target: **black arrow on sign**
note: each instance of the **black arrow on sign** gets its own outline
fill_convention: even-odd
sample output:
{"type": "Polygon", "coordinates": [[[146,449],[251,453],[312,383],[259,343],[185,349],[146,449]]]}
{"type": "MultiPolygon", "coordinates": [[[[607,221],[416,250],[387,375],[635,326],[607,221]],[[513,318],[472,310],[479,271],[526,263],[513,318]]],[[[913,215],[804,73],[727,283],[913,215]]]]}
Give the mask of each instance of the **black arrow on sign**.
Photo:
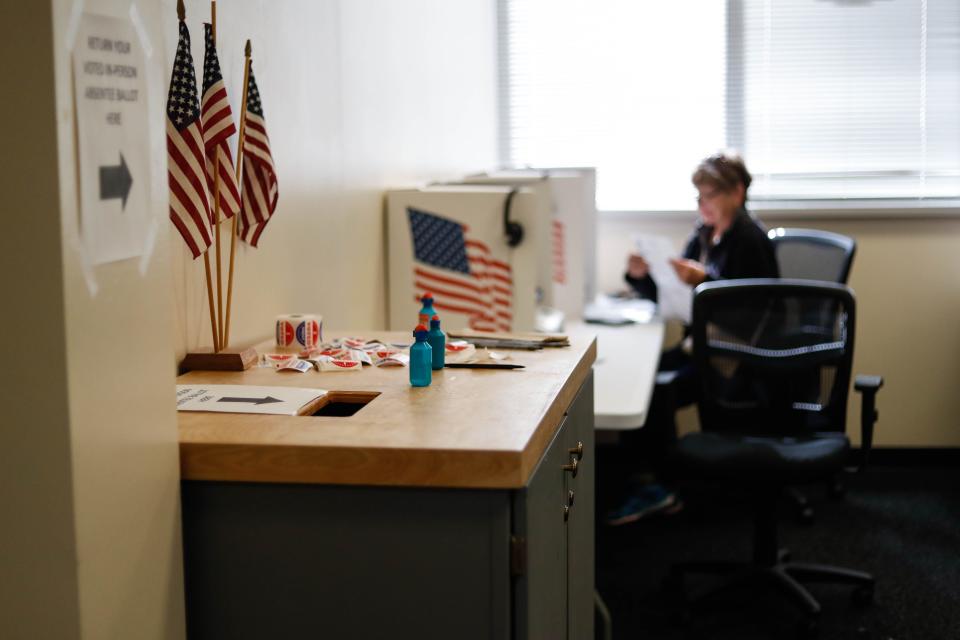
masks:
{"type": "Polygon", "coordinates": [[[100,188],[100,200],[106,200],[122,198],[122,210],[125,209],[125,205],[130,191],[133,180],[121,152],[120,154],[120,164],[115,166],[103,166],[99,167],[100,188]]]}
{"type": "Polygon", "coordinates": [[[218,399],[218,402],[227,402],[250,403],[258,405],[272,403],[283,402],[282,400],[269,396],[261,398],[252,398],[230,397],[223,397],[218,399]]]}

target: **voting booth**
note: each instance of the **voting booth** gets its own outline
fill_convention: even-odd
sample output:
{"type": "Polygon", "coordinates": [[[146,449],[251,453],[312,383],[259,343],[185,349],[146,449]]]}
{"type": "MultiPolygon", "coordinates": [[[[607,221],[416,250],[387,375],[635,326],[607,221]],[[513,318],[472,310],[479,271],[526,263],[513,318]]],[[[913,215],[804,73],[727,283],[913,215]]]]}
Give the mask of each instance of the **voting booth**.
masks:
{"type": "Polygon", "coordinates": [[[531,331],[535,329],[538,305],[550,305],[552,301],[552,269],[550,247],[550,219],[533,190],[524,186],[474,184],[434,186],[387,192],[388,325],[393,330],[412,330],[416,322],[422,292],[429,291],[434,295],[434,306],[442,318],[443,328],[448,330],[467,329],[479,331],[531,331]]]}
{"type": "Polygon", "coordinates": [[[552,168],[548,169],[506,169],[467,176],[461,182],[471,184],[494,184],[523,187],[533,191],[537,213],[549,220],[549,246],[542,248],[550,254],[551,305],[563,312],[567,318],[582,318],[584,306],[595,298],[596,268],[596,208],[595,197],[596,185],[595,168],[552,168]]]}

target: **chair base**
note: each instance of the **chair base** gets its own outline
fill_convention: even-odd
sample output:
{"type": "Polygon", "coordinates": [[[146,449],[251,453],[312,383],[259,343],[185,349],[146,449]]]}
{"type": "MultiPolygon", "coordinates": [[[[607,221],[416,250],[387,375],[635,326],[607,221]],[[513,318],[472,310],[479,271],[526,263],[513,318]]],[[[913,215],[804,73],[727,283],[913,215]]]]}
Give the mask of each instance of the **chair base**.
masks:
{"type": "Polygon", "coordinates": [[[776,587],[809,618],[817,619],[822,607],[802,583],[822,583],[845,584],[856,587],[853,595],[856,604],[867,604],[872,601],[875,580],[873,576],[865,572],[833,566],[790,562],[788,550],[780,550],[777,563],[769,566],[735,562],[694,562],[675,565],[672,570],[670,580],[674,588],[678,587],[683,596],[683,579],[686,574],[717,575],[725,576],[722,582],[685,601],[688,605],[697,606],[729,590],[752,584],[776,587]]]}
{"type": "MultiPolygon", "coordinates": [[[[789,504],[793,511],[795,519],[798,523],[806,525],[813,524],[815,517],[814,508],[810,500],[804,492],[799,487],[787,487],[785,491],[785,495],[789,504]]],[[[838,473],[826,483],[826,495],[830,498],[836,500],[844,496],[846,489],[842,475],[838,473]]]]}

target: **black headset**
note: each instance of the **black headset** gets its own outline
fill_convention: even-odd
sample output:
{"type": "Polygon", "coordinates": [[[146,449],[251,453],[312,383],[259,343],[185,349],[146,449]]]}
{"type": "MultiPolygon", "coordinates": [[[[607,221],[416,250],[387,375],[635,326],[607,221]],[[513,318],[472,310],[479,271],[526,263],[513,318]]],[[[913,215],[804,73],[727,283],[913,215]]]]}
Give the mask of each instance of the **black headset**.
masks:
{"type": "Polygon", "coordinates": [[[513,199],[521,188],[517,187],[512,189],[508,194],[505,201],[503,211],[503,217],[504,233],[506,237],[508,246],[513,247],[519,246],[522,242],[524,235],[524,228],[520,223],[510,220],[510,212],[513,199]]]}

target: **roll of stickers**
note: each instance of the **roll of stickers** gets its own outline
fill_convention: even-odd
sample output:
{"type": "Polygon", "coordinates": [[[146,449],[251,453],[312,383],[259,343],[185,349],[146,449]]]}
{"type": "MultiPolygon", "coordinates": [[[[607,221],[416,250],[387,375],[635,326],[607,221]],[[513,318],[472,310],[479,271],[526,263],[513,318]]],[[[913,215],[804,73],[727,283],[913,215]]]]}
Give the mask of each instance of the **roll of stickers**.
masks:
{"type": "Polygon", "coordinates": [[[299,314],[279,315],[276,320],[276,343],[278,347],[285,348],[308,349],[316,347],[322,341],[322,316],[299,314]]]}

